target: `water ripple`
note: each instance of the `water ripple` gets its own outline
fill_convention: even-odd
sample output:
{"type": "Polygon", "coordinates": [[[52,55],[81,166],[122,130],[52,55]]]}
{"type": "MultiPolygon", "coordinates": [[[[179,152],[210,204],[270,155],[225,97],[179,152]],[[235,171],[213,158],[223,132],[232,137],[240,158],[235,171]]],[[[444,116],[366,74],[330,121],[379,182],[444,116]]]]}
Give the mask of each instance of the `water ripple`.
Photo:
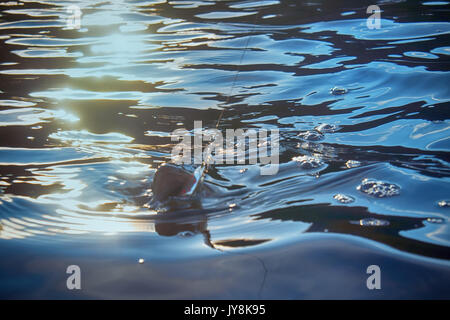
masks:
{"type": "Polygon", "coordinates": [[[419,11],[410,1],[383,2],[381,30],[367,29],[365,8],[348,7],[337,9],[333,2],[245,1],[78,1],[82,14],[80,29],[67,27],[69,1],[29,1],[1,3],[0,39],[3,53],[0,65],[0,133],[4,138],[0,147],[0,240],[36,241],[50,238],[77,241],[91,235],[137,234],[143,242],[149,240],[180,257],[203,253],[203,247],[246,251],[294,242],[304,233],[340,233],[373,240],[402,251],[447,260],[441,248],[448,248],[448,152],[450,148],[448,106],[450,99],[448,80],[450,23],[442,18],[447,2],[424,2],[419,11]],[[151,184],[156,167],[169,160],[173,144],[171,132],[182,127],[193,133],[193,120],[202,120],[205,128],[214,128],[221,108],[226,109],[219,129],[238,128],[280,129],[280,167],[276,176],[260,176],[259,165],[245,164],[216,166],[209,171],[199,197],[168,208],[151,207],[151,184]],[[183,241],[180,247],[166,245],[170,236],[172,241],[183,241]]]}

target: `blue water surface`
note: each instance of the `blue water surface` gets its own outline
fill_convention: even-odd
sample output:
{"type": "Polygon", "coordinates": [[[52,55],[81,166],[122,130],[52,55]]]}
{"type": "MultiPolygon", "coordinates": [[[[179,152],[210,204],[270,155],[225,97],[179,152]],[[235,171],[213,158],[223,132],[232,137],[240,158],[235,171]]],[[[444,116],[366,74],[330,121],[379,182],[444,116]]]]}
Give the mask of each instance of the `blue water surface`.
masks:
{"type": "Polygon", "coordinates": [[[0,3],[0,289],[0,298],[138,298],[165,299],[212,298],[226,299],[391,298],[450,298],[450,88],[450,4],[443,1],[295,1],[127,0],[103,1],[25,0],[0,3]],[[279,129],[280,163],[277,175],[261,176],[259,164],[216,165],[210,169],[197,197],[183,207],[156,207],[151,204],[151,183],[159,164],[170,161],[173,142],[170,134],[177,128],[194,129],[194,120],[201,120],[203,128],[214,128],[221,111],[225,110],[218,129],[279,129]],[[73,264],[81,266],[83,290],[66,289],[66,267],[73,264]],[[382,290],[367,290],[367,266],[375,264],[382,268],[382,290]],[[377,3],[381,9],[380,29],[368,28],[366,7],[377,3]],[[74,4],[81,11],[79,26],[73,25],[74,4]]]}

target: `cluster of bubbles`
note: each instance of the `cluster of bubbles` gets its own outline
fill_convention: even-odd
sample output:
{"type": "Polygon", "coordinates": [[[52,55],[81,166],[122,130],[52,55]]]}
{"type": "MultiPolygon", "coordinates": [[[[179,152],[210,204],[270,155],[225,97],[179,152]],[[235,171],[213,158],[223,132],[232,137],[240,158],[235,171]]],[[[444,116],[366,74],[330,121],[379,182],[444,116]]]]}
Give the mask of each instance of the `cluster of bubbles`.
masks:
{"type": "Polygon", "coordinates": [[[400,194],[400,187],[394,184],[389,183],[382,181],[371,179],[366,178],[362,182],[357,188],[357,190],[372,196],[379,198],[394,196],[400,194]]]}
{"type": "MultiPolygon", "coordinates": [[[[399,195],[400,191],[400,187],[394,184],[378,180],[366,178],[357,186],[357,190],[368,195],[379,198],[389,197],[399,195]]],[[[313,128],[315,129],[299,133],[298,137],[303,140],[306,144],[320,141],[324,139],[324,134],[335,132],[338,128],[337,126],[332,124],[323,123],[313,128]]],[[[323,163],[318,157],[308,156],[298,156],[291,159],[297,162],[302,169],[314,169],[323,165],[323,163]]],[[[382,226],[388,226],[390,222],[385,220],[372,218],[365,218],[358,221],[351,221],[351,223],[357,224],[363,226],[375,227],[382,226]]],[[[340,203],[347,204],[354,202],[356,198],[340,193],[333,195],[334,199],[340,203]]],[[[343,95],[349,91],[345,88],[336,86],[329,91],[333,95],[343,95]]],[[[356,160],[349,160],[344,164],[348,168],[355,168],[361,166],[361,162],[356,160]]],[[[450,201],[444,200],[438,202],[438,207],[450,207],[450,201]]],[[[443,223],[443,219],[439,218],[429,218],[426,220],[430,223],[443,223]]]]}
{"type": "MultiPolygon", "coordinates": [[[[314,130],[309,130],[298,134],[298,137],[306,142],[303,144],[298,144],[305,149],[311,149],[319,153],[322,149],[322,145],[313,143],[320,141],[324,139],[324,133],[328,133],[335,132],[338,127],[334,125],[330,124],[322,123],[314,128],[314,130]]],[[[320,167],[324,164],[320,158],[316,156],[296,156],[292,160],[297,162],[302,169],[314,169],[320,167]]]]}
{"type": "MultiPolygon", "coordinates": [[[[389,197],[399,195],[400,191],[400,187],[394,184],[378,180],[366,178],[357,186],[357,190],[368,195],[379,198],[389,197]]],[[[338,128],[337,126],[332,124],[323,123],[313,128],[315,129],[299,133],[298,137],[307,143],[322,141],[325,133],[330,133],[335,132],[338,128]]],[[[307,155],[294,157],[292,160],[297,162],[302,169],[315,169],[323,165],[323,162],[317,157],[307,155]]],[[[351,222],[363,226],[385,226],[389,225],[389,221],[373,218],[367,218],[357,221],[353,221],[351,222]]],[[[333,195],[333,198],[337,201],[346,204],[354,202],[356,198],[340,193],[333,195]]],[[[345,88],[336,86],[330,89],[331,94],[336,96],[345,94],[349,91],[345,88]]],[[[361,162],[356,160],[348,160],[344,165],[348,168],[355,168],[361,166],[361,162]]],[[[438,201],[438,207],[450,207],[450,201],[446,200],[438,201]]],[[[443,219],[439,218],[427,218],[427,222],[434,223],[443,223],[443,219]]]]}
{"type": "Polygon", "coordinates": [[[334,195],[333,198],[338,201],[342,203],[351,203],[355,201],[356,200],[352,197],[344,194],[339,194],[341,193],[334,195]]]}
{"type": "MultiPolygon", "coordinates": [[[[306,143],[298,146],[302,146],[306,149],[313,149],[318,152],[320,152],[320,147],[313,143],[320,141],[324,139],[324,133],[330,133],[335,132],[338,128],[337,126],[332,124],[322,123],[317,126],[312,130],[305,131],[298,134],[298,137],[306,143]]],[[[292,159],[293,161],[297,161],[303,169],[313,169],[322,166],[323,163],[318,157],[299,156],[292,159]]],[[[347,89],[340,87],[333,87],[330,91],[331,94],[336,95],[341,95],[347,93],[347,89]]]]}
{"type": "Polygon", "coordinates": [[[291,159],[296,162],[301,168],[306,170],[319,168],[320,167],[324,164],[318,157],[303,155],[305,156],[298,156],[291,159]]]}
{"type": "Polygon", "coordinates": [[[358,221],[353,221],[350,223],[357,224],[358,224],[362,226],[377,227],[383,226],[387,226],[390,224],[389,221],[380,219],[372,218],[363,218],[365,219],[361,219],[358,221]]]}
{"type": "Polygon", "coordinates": [[[427,220],[426,221],[430,223],[440,224],[444,222],[445,221],[441,218],[427,218],[427,220]]]}

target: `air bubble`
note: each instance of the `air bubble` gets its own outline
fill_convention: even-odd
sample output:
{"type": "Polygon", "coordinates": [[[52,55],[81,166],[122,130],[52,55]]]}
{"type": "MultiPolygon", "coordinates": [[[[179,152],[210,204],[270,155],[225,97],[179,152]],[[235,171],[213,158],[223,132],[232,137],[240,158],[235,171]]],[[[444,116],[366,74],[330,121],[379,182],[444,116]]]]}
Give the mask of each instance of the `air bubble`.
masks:
{"type": "Polygon", "coordinates": [[[352,160],[348,160],[345,164],[347,168],[353,168],[361,166],[361,162],[360,161],[352,160]]]}
{"type": "Polygon", "coordinates": [[[178,232],[177,236],[183,238],[188,238],[194,236],[194,233],[190,231],[183,231],[179,233],[178,232]]]}
{"type": "Polygon", "coordinates": [[[394,196],[400,194],[400,187],[396,185],[385,182],[366,178],[362,182],[357,188],[357,190],[372,196],[379,198],[394,196]]]}
{"type": "Polygon", "coordinates": [[[331,94],[336,95],[342,95],[347,93],[349,91],[345,88],[341,87],[333,87],[330,91],[331,94]]]}
{"type": "Polygon", "coordinates": [[[349,203],[354,202],[355,199],[353,197],[345,195],[346,194],[337,194],[333,196],[334,199],[342,203],[349,203]]]}
{"type": "Polygon", "coordinates": [[[450,200],[441,200],[443,201],[439,201],[438,204],[439,207],[450,207],[450,200]]]}
{"type": "Polygon", "coordinates": [[[426,221],[430,223],[441,224],[445,221],[441,218],[427,218],[427,220],[426,221]]]}

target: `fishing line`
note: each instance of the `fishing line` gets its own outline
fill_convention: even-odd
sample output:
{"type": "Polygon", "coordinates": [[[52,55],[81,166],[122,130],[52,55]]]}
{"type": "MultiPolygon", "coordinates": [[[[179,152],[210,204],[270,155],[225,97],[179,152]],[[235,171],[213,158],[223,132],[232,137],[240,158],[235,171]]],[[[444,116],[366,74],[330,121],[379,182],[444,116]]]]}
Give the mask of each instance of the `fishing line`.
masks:
{"type": "MultiPolygon", "coordinates": [[[[254,24],[253,22],[253,27],[249,35],[242,53],[240,59],[237,70],[234,77],[231,88],[224,106],[228,105],[230,101],[232,94],[233,91],[237,81],[238,76],[241,70],[242,62],[249,45],[251,37],[252,37],[254,29],[255,29],[256,25],[255,26],[256,18],[254,24]]],[[[216,129],[218,128],[221,120],[223,116],[225,109],[225,107],[220,111],[219,117],[216,124],[216,129]]]]}
{"type": "MultiPolygon", "coordinates": [[[[217,131],[224,114],[225,110],[225,106],[229,104],[234,89],[236,85],[237,79],[241,70],[242,63],[250,42],[252,36],[256,27],[256,23],[258,15],[255,13],[255,18],[253,22],[253,26],[250,31],[244,48],[239,61],[237,70],[234,76],[231,88],[226,100],[217,120],[215,127],[217,131]]],[[[211,165],[210,161],[213,156],[208,156],[208,158],[202,160],[202,165],[195,169],[193,176],[193,183],[191,187],[184,195],[192,195],[195,191],[200,182],[204,179],[206,173],[211,165]]],[[[208,146],[205,153],[209,155],[211,154],[211,149],[215,142],[215,135],[212,140],[213,140],[208,146]]]]}

